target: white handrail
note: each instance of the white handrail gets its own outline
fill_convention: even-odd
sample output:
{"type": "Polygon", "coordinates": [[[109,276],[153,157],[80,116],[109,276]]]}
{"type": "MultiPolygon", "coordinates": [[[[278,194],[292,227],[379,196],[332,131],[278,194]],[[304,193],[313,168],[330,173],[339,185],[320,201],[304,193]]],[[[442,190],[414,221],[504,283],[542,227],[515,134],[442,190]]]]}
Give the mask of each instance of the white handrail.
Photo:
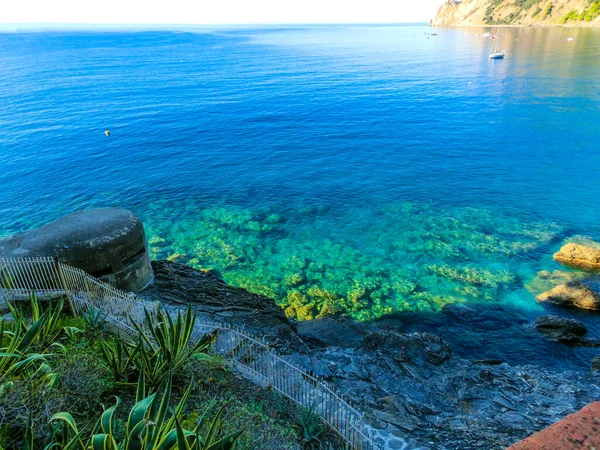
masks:
{"type": "MultiPolygon", "coordinates": [[[[284,357],[274,353],[264,341],[238,328],[197,318],[195,329],[198,339],[202,334],[219,329],[219,333],[213,345],[213,350],[229,361],[232,367],[254,382],[266,384],[298,404],[315,410],[320,416],[343,440],[347,449],[368,450],[381,450],[380,446],[372,440],[365,426],[364,415],[327,384],[306,372],[284,357]]],[[[126,293],[88,274],[82,270],[56,261],[51,258],[18,258],[0,259],[0,292],[2,300],[23,298],[33,292],[39,295],[59,295],[66,292],[70,297],[73,305],[78,314],[88,312],[90,308],[103,309],[108,323],[129,334],[135,334],[135,330],[128,321],[134,319],[142,324],[144,316],[144,309],[153,308],[156,304],[143,300],[130,293],[126,293]]]]}

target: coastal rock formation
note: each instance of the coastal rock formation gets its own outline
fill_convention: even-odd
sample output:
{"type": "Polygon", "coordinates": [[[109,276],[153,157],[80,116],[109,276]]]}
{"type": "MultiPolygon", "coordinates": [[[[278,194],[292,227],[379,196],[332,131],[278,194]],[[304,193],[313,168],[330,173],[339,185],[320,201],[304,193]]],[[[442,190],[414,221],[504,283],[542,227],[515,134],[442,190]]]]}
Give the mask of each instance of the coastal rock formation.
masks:
{"type": "Polygon", "coordinates": [[[573,243],[568,243],[562,247],[559,251],[554,254],[553,258],[560,263],[568,266],[584,270],[595,271],[600,271],[600,248],[573,243]]]}
{"type": "Polygon", "coordinates": [[[192,302],[201,316],[242,326],[262,336],[290,360],[323,379],[366,412],[376,441],[390,448],[431,450],[466,449],[502,449],[577,410],[600,396],[600,372],[557,372],[533,366],[513,366],[497,361],[491,363],[469,361],[453,356],[449,345],[442,338],[430,333],[403,333],[396,327],[383,323],[361,323],[337,316],[329,316],[309,322],[295,324],[287,319],[280,308],[269,298],[228,286],[214,274],[200,271],[172,262],[160,261],[153,264],[157,282],[142,293],[144,297],[165,302],[169,305],[192,302]]]}
{"type": "Polygon", "coordinates": [[[596,311],[600,311],[600,295],[577,281],[573,281],[563,285],[559,285],[552,289],[537,296],[536,299],[542,302],[548,302],[560,307],[573,308],[573,307],[583,309],[596,311]]]}
{"type": "Polygon", "coordinates": [[[251,293],[244,289],[229,286],[211,272],[199,271],[188,266],[170,261],[153,261],[152,265],[155,273],[155,283],[140,293],[142,297],[152,301],[158,301],[176,304],[193,304],[198,312],[200,317],[204,316],[210,319],[242,327],[248,330],[267,337],[272,345],[297,348],[302,344],[296,335],[293,325],[286,317],[282,309],[275,304],[273,300],[267,297],[251,293]]]}
{"type": "Polygon", "coordinates": [[[565,284],[572,281],[576,281],[584,279],[588,276],[588,274],[578,271],[555,270],[551,272],[546,270],[543,270],[538,272],[536,276],[530,282],[525,285],[526,289],[535,296],[539,295],[539,294],[552,289],[558,285],[565,284]]]}
{"type": "Polygon", "coordinates": [[[369,421],[377,427],[377,433],[402,439],[406,449],[502,449],[577,410],[600,395],[600,373],[556,372],[533,366],[513,366],[495,361],[491,364],[469,361],[452,356],[448,344],[438,337],[427,333],[402,333],[392,328],[367,331],[361,343],[354,347],[312,347],[307,354],[289,355],[299,364],[310,369],[317,360],[323,370],[321,375],[352,401],[368,413],[369,421]]]}
{"type": "Polygon", "coordinates": [[[573,345],[582,342],[583,337],[587,334],[587,328],[578,321],[561,317],[555,315],[541,316],[536,320],[535,325],[536,329],[549,340],[573,345]]]}
{"type": "Polygon", "coordinates": [[[439,9],[436,15],[429,23],[433,26],[466,26],[489,25],[557,25],[596,26],[600,25],[600,3],[596,0],[569,0],[558,3],[548,0],[512,1],[504,0],[447,0],[439,9]]]}
{"type": "Polygon", "coordinates": [[[41,227],[0,240],[0,257],[12,258],[29,257],[52,257],[83,270],[123,290],[137,292],[152,282],[153,277],[143,224],[131,211],[119,208],[98,208],[74,213],[41,227]]]}

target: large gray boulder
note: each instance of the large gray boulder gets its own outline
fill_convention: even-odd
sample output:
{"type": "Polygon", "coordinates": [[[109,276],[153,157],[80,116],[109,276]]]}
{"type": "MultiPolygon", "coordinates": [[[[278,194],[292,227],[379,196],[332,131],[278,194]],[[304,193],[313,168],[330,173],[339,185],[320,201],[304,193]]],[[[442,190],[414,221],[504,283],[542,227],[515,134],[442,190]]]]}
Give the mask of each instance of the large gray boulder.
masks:
{"type": "Polygon", "coordinates": [[[0,257],[11,258],[36,257],[53,257],[65,263],[81,269],[123,290],[137,292],[152,282],[153,274],[147,249],[143,223],[130,211],[119,208],[100,208],[76,212],[41,227],[0,240],[0,257]]]}

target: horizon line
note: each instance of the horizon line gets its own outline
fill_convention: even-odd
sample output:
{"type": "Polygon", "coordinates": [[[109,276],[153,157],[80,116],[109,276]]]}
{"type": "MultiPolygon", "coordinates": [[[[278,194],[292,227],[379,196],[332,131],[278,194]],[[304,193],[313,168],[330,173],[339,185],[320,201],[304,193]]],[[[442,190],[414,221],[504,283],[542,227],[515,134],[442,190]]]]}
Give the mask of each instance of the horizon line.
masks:
{"type": "Polygon", "coordinates": [[[380,25],[428,25],[429,21],[409,21],[405,22],[251,22],[243,23],[239,22],[207,23],[99,23],[77,22],[40,22],[4,23],[0,22],[0,28],[7,27],[89,27],[95,28],[100,27],[204,27],[227,26],[308,26],[357,25],[371,25],[375,26],[380,25]]]}

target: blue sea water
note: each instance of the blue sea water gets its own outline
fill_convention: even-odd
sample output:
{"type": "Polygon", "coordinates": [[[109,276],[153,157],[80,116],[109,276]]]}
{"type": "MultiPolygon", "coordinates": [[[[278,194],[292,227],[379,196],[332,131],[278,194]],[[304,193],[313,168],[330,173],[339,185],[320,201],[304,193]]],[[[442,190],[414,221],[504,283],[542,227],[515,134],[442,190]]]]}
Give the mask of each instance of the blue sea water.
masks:
{"type": "MultiPolygon", "coordinates": [[[[544,344],[530,326],[534,317],[551,311],[533,296],[552,285],[537,272],[565,270],[552,261],[552,253],[568,240],[600,239],[600,177],[600,29],[502,28],[498,45],[508,53],[505,60],[488,61],[489,39],[482,36],[489,28],[433,29],[423,26],[327,26],[204,28],[169,31],[58,32],[0,33],[0,235],[26,230],[76,210],[98,206],[124,206],[144,219],[154,258],[172,258],[199,268],[217,270],[227,282],[270,296],[293,318],[309,319],[337,311],[365,321],[387,316],[408,329],[437,328],[464,354],[557,366],[586,366],[594,352],[544,344]],[[449,322],[440,311],[447,304],[467,305],[489,316],[476,323],[449,322]]],[[[580,316],[600,338],[593,315],[580,316]]],[[[554,278],[581,276],[571,270],[554,278]]]]}

